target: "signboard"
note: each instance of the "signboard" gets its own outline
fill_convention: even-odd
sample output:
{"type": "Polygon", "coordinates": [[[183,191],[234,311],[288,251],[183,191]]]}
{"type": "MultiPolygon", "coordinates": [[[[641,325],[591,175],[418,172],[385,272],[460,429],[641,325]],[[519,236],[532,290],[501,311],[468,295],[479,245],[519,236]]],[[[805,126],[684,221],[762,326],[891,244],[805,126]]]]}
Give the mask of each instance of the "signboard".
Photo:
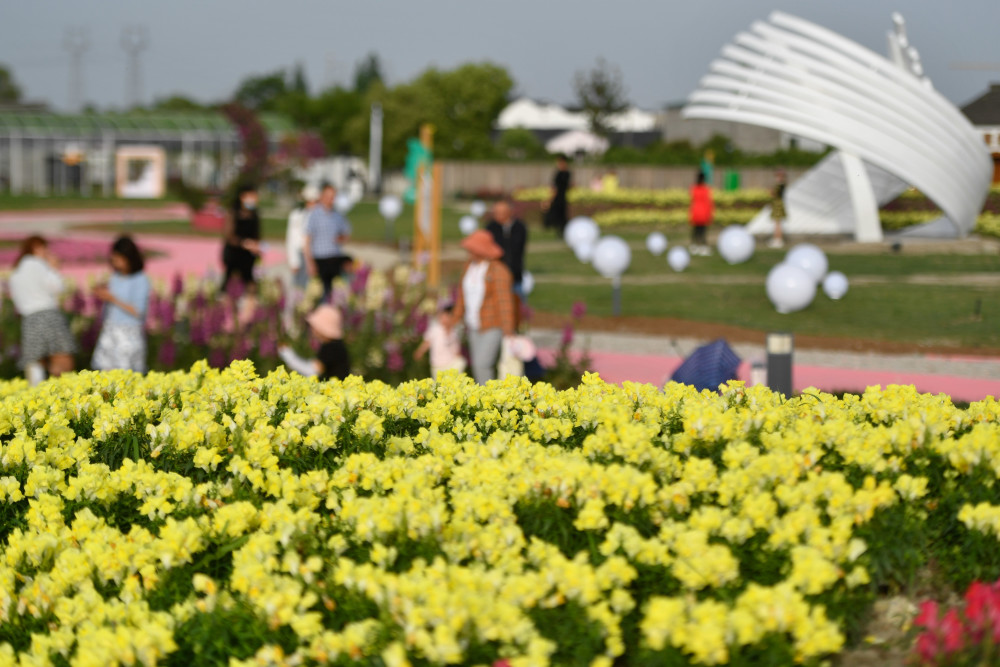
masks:
{"type": "Polygon", "coordinates": [[[164,149],[157,146],[124,146],[117,149],[115,158],[116,194],[120,198],[156,199],[164,196],[166,187],[166,158],[164,149]]]}

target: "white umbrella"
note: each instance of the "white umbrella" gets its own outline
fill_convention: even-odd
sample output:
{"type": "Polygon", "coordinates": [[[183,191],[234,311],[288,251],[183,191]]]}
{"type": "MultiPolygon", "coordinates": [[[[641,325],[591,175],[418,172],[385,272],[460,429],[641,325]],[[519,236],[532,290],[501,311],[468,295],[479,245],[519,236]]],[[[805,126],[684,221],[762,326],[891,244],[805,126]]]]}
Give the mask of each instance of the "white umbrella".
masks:
{"type": "Polygon", "coordinates": [[[551,139],[544,145],[548,153],[560,153],[571,155],[580,153],[593,154],[602,154],[609,148],[609,141],[593,133],[582,130],[570,130],[551,139]]]}

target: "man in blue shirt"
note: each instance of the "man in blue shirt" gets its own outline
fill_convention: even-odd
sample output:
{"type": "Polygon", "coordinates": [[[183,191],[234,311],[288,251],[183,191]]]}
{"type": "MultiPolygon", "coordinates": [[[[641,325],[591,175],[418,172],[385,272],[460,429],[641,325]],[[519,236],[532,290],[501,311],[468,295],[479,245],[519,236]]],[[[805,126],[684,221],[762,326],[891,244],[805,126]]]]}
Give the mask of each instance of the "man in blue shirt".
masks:
{"type": "Polygon", "coordinates": [[[322,300],[326,301],[332,290],[332,281],[341,274],[345,266],[352,259],[344,253],[343,245],[349,238],[351,227],[345,217],[335,210],[334,202],[336,197],[336,191],[333,185],[325,184],[322,188],[318,205],[313,208],[307,219],[304,244],[304,254],[307,267],[311,276],[318,276],[321,280],[324,288],[322,300]]]}

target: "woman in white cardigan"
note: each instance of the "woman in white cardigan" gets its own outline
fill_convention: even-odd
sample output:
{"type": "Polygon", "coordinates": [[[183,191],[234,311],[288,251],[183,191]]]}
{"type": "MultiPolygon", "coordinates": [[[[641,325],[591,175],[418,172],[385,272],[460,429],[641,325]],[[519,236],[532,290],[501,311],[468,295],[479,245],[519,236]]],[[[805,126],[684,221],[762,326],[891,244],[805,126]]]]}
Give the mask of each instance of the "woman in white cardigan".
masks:
{"type": "Polygon", "coordinates": [[[73,370],[76,345],[65,318],[59,307],[59,298],[66,286],[57,270],[58,260],[49,249],[47,241],[42,236],[31,236],[23,241],[15,268],[9,279],[10,292],[15,308],[22,318],[21,359],[20,363],[30,383],[34,386],[44,379],[46,371],[53,377],[73,370]]]}

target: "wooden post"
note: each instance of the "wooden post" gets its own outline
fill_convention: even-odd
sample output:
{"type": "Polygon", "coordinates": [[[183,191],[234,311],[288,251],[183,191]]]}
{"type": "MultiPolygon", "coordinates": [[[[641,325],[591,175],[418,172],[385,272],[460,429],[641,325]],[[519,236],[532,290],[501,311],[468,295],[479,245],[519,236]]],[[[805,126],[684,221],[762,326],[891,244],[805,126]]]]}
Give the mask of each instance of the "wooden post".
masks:
{"type": "MultiPolygon", "coordinates": [[[[433,209],[433,198],[430,191],[432,186],[429,179],[432,179],[432,170],[425,162],[417,169],[416,198],[414,216],[414,231],[413,264],[416,269],[423,269],[421,259],[423,255],[431,250],[431,237],[432,215],[428,209],[433,209]]],[[[426,122],[420,129],[420,141],[429,154],[432,154],[434,126],[426,122]]]]}
{"type": "Polygon", "coordinates": [[[440,162],[435,162],[432,169],[431,198],[430,242],[429,247],[430,253],[428,271],[428,283],[431,288],[436,288],[440,285],[441,273],[441,264],[440,260],[441,244],[442,177],[443,166],[440,162]]]}

